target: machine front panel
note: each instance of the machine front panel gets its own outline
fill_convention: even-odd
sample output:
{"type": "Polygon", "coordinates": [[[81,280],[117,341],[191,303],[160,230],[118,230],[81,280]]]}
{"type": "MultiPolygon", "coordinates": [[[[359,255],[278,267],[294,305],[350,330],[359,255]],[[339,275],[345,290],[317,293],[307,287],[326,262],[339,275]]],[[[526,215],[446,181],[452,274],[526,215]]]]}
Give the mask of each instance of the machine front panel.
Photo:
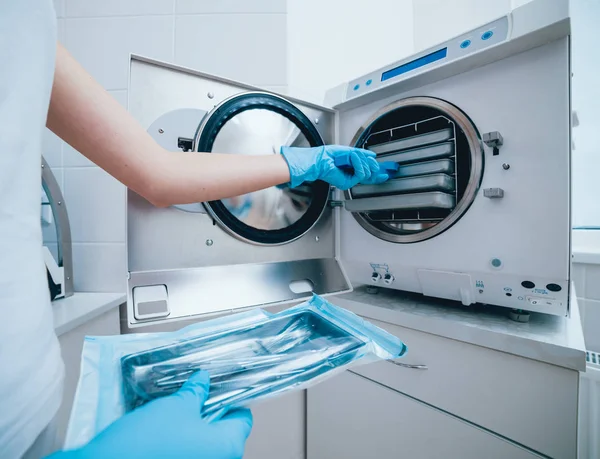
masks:
{"type": "Polygon", "coordinates": [[[437,67],[445,65],[447,62],[468,56],[503,42],[507,39],[509,27],[509,17],[501,18],[425,51],[411,57],[387,66],[357,79],[350,81],[347,87],[346,100],[351,99],[396,83],[402,79],[409,78],[437,67]]]}
{"type": "MultiPolygon", "coordinates": [[[[351,145],[365,128],[365,124],[385,107],[407,98],[418,97],[436,98],[454,105],[469,118],[481,138],[484,164],[480,183],[471,205],[453,224],[434,236],[423,240],[391,242],[366,230],[348,209],[341,214],[341,253],[345,268],[353,282],[370,283],[374,281],[382,286],[456,299],[466,304],[480,302],[562,315],[566,313],[569,287],[570,239],[570,99],[569,38],[565,37],[547,44],[458,75],[355,108],[340,111],[340,143],[351,145]],[[496,151],[484,141],[496,131],[504,139],[496,151]],[[468,275],[457,282],[456,272],[468,275]]],[[[382,161],[394,154],[400,158],[411,150],[395,152],[384,143],[374,148],[382,161]]],[[[370,195],[375,210],[380,211],[390,200],[389,193],[401,193],[390,188],[388,196],[370,195]]],[[[370,211],[358,199],[351,199],[345,207],[365,213],[370,211]]],[[[458,159],[450,156],[435,158],[438,173],[444,162],[458,159]]],[[[428,205],[444,205],[453,203],[437,199],[428,205]]],[[[430,182],[430,186],[446,186],[448,182],[430,182]]],[[[422,168],[424,162],[408,165],[422,168]]]]}

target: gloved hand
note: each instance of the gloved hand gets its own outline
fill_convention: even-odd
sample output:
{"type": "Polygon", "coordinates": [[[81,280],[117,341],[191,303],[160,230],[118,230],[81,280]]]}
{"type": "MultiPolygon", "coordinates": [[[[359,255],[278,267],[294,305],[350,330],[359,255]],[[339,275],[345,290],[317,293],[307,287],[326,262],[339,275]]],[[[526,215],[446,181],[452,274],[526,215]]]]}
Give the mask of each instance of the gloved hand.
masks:
{"type": "Polygon", "coordinates": [[[201,410],[207,398],[209,389],[209,378],[207,372],[197,372],[176,393],[153,401],[125,415],[99,434],[86,445],[76,450],[61,452],[51,455],[46,459],[98,459],[102,458],[179,459],[235,459],[242,458],[246,441],[251,431],[253,422],[251,412],[246,409],[232,411],[219,420],[208,423],[200,417],[201,410]]]}
{"type": "Polygon", "coordinates": [[[322,147],[303,148],[282,146],[280,151],[289,166],[291,181],[290,186],[294,188],[308,181],[322,180],[342,190],[346,190],[360,183],[367,184],[381,183],[389,179],[388,175],[380,172],[375,153],[365,150],[351,147],[332,145],[320,146],[322,147]],[[334,163],[336,155],[350,155],[353,170],[352,173],[340,169],[334,163]]]}

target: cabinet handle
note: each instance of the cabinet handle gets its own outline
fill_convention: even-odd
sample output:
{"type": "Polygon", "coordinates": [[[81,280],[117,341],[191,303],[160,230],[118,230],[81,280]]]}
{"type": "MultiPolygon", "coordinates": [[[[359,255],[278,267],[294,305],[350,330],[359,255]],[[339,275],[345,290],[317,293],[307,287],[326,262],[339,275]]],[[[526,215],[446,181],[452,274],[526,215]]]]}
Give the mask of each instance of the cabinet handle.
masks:
{"type": "Polygon", "coordinates": [[[424,370],[428,369],[427,365],[419,364],[408,364],[399,362],[391,361],[391,363],[392,363],[399,366],[407,368],[414,369],[424,370]]]}

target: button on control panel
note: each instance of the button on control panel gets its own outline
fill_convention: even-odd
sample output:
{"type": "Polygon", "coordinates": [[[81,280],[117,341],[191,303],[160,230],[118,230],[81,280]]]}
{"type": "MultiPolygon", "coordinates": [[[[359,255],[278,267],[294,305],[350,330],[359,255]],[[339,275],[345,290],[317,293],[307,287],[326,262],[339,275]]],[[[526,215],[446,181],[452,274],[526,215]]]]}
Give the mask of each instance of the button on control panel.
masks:
{"type": "Polygon", "coordinates": [[[489,40],[493,35],[493,31],[489,30],[488,30],[481,35],[481,39],[485,41],[485,40],[489,40]]]}

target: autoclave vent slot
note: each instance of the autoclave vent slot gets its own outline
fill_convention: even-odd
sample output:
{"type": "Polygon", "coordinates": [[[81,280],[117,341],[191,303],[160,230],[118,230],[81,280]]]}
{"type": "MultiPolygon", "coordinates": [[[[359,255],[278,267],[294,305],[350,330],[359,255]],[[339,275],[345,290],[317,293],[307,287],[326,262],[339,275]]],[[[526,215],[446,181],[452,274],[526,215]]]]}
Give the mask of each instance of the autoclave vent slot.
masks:
{"type": "Polygon", "coordinates": [[[454,209],[458,201],[456,157],[457,151],[455,122],[444,116],[436,116],[408,124],[392,127],[369,134],[363,146],[376,153],[378,161],[391,161],[399,164],[399,170],[390,181],[379,185],[361,185],[353,188],[351,192],[352,199],[346,202],[346,209],[352,212],[359,212],[372,221],[385,222],[395,225],[406,223],[432,223],[441,221],[454,209]]]}

